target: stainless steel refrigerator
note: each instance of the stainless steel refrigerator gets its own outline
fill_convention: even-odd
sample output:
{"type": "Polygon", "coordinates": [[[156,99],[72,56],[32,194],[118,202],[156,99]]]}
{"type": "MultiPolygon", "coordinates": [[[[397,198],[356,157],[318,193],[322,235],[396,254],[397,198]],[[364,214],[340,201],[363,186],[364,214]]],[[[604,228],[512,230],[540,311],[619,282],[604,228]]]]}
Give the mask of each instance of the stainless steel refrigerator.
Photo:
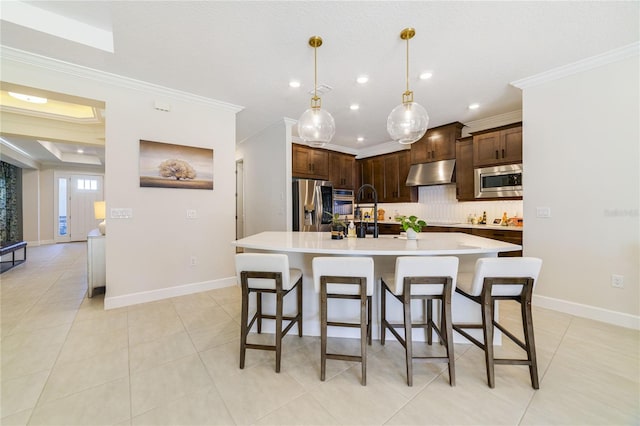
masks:
{"type": "Polygon", "coordinates": [[[333,206],[333,195],[331,182],[326,181],[299,179],[293,179],[293,186],[292,196],[293,206],[293,231],[310,232],[321,232],[330,231],[333,206]]]}

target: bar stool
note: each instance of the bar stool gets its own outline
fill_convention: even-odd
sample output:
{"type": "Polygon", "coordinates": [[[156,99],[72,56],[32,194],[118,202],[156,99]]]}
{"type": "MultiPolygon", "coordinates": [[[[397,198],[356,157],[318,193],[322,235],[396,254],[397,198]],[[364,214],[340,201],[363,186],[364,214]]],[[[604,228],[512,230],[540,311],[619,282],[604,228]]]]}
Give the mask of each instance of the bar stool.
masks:
{"type": "Polygon", "coordinates": [[[371,345],[371,323],[372,311],[371,298],[374,286],[374,263],[371,257],[315,257],[312,262],[315,290],[320,293],[321,333],[321,381],[325,380],[327,359],[354,361],[361,362],[362,372],[361,384],[366,386],[366,344],[371,345]],[[359,327],[361,332],[360,342],[361,351],[359,356],[331,353],[327,353],[327,326],[354,327],[359,327]],[[327,307],[328,299],[351,299],[360,301],[360,323],[352,323],[333,321],[328,321],[327,307]]]}
{"type": "Polygon", "coordinates": [[[463,296],[481,305],[482,313],[482,324],[454,324],[453,328],[477,346],[484,350],[486,365],[488,384],[490,388],[495,388],[494,364],[528,365],[533,389],[539,389],[539,385],[531,305],[532,292],[542,265],[542,259],[530,257],[504,257],[502,258],[482,258],[477,260],[473,276],[460,274],[456,291],[463,296]],[[495,304],[496,300],[512,300],[520,303],[525,342],[523,342],[494,320],[495,304]],[[495,326],[526,352],[527,359],[494,359],[493,337],[495,326]],[[479,328],[483,330],[484,344],[463,331],[470,328],[479,328]]]}
{"type": "Polygon", "coordinates": [[[412,387],[413,359],[421,359],[433,362],[447,362],[451,387],[455,385],[455,367],[452,324],[451,299],[453,290],[456,286],[459,259],[453,256],[433,257],[416,257],[408,256],[396,258],[395,274],[382,274],[381,303],[381,322],[382,326],[381,345],[385,345],[386,329],[390,331],[405,349],[406,361],[407,385],[412,387]],[[432,330],[435,330],[446,349],[446,356],[413,356],[412,332],[413,328],[426,328],[427,334],[427,344],[432,345],[432,330]],[[403,304],[403,323],[389,323],[386,318],[386,291],[403,304]],[[412,323],[411,300],[422,300],[424,304],[425,318],[424,322],[418,323],[412,323]],[[433,300],[441,300],[440,327],[433,322],[433,300]],[[404,338],[394,329],[404,328],[404,338]]]}
{"type": "Polygon", "coordinates": [[[254,349],[276,351],[276,362],[275,371],[280,373],[282,339],[294,324],[298,324],[298,335],[302,338],[302,302],[303,298],[302,279],[302,271],[298,269],[290,269],[287,255],[281,254],[253,253],[235,254],[236,271],[242,290],[241,332],[240,353],[240,368],[244,369],[246,349],[254,349]],[[257,320],[257,332],[262,333],[262,319],[274,319],[276,323],[275,330],[275,345],[268,345],[247,343],[247,337],[253,325],[257,320]],[[297,314],[293,316],[283,316],[283,309],[284,296],[297,287],[297,314]],[[267,315],[262,312],[262,293],[274,293],[276,297],[276,315],[267,315]],[[249,297],[252,292],[256,293],[256,312],[248,324],[249,297]],[[283,320],[291,321],[283,330],[283,320]]]}

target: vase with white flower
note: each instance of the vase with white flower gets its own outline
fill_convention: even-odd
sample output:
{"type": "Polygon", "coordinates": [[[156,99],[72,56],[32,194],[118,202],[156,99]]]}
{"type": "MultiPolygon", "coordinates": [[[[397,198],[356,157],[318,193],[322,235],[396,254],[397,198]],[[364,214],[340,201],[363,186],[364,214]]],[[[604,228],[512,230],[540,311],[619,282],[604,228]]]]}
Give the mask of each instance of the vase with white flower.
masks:
{"type": "Polygon", "coordinates": [[[403,229],[407,235],[407,239],[417,239],[417,233],[421,232],[423,227],[428,224],[423,220],[414,215],[410,216],[398,216],[396,219],[401,225],[403,229]]]}

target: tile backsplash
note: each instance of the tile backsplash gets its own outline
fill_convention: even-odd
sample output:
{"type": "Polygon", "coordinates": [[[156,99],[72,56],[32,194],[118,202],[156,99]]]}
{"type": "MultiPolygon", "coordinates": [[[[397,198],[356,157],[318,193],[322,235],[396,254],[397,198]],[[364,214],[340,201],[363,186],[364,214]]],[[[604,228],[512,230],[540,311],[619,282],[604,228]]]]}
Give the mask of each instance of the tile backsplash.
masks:
{"type": "Polygon", "coordinates": [[[388,203],[379,205],[384,209],[386,218],[393,217],[396,211],[402,215],[416,215],[430,223],[436,222],[453,223],[466,222],[469,215],[474,214],[480,217],[486,210],[488,223],[497,218],[501,218],[505,211],[509,217],[517,216],[522,217],[523,207],[522,200],[489,201],[457,202],[455,185],[439,185],[437,186],[424,186],[419,188],[419,203],[388,203]]]}

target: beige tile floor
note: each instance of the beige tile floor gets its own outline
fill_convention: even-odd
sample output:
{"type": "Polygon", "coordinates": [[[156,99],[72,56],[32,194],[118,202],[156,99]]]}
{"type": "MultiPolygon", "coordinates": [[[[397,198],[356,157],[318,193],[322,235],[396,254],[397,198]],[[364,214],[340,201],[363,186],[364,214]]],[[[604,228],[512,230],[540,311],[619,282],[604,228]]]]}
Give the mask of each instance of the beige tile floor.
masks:
{"type": "MultiPolygon", "coordinates": [[[[246,369],[238,369],[239,331],[239,291],[235,287],[114,310],[103,311],[103,294],[86,299],[85,243],[72,243],[29,248],[29,261],[1,275],[1,425],[157,425],[225,424],[288,425],[358,425],[496,424],[640,425],[640,333],[544,309],[533,309],[542,389],[535,391],[531,388],[526,366],[496,366],[496,389],[487,388],[482,351],[470,345],[456,345],[457,386],[449,387],[445,364],[416,363],[413,388],[405,385],[403,350],[397,343],[390,342],[384,347],[375,341],[369,353],[367,387],[360,386],[360,365],[339,361],[329,361],[326,382],[319,381],[319,338],[286,336],[281,374],[275,374],[273,352],[248,351],[246,369]]],[[[503,323],[519,327],[517,306],[501,305],[503,323]]],[[[358,340],[332,339],[330,346],[357,351],[358,340]]],[[[507,343],[498,352],[514,355],[519,349],[507,343]]]]}

